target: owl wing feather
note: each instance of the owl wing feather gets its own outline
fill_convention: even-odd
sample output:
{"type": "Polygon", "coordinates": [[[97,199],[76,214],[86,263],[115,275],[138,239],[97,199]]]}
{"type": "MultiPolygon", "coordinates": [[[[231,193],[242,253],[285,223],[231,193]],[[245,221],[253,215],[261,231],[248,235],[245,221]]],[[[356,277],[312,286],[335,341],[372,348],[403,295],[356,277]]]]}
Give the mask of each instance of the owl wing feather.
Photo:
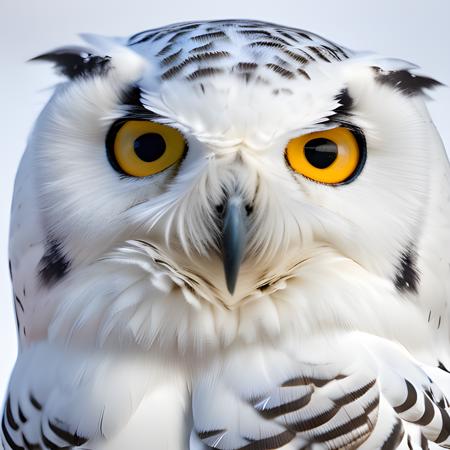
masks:
{"type": "MultiPolygon", "coordinates": [[[[76,414],[80,409],[78,403],[85,397],[82,393],[82,388],[75,379],[75,373],[79,373],[68,358],[61,353],[51,351],[48,346],[42,344],[32,349],[23,351],[17,360],[8,391],[2,421],[2,437],[7,449],[17,450],[30,449],[62,449],[84,444],[88,440],[89,434],[78,430],[78,424],[82,421],[82,416],[76,414]],[[67,409],[65,413],[73,416],[67,422],[70,426],[71,431],[61,424],[61,418],[57,417],[63,406],[70,406],[70,413],[67,409]],[[64,364],[59,366],[58,361],[64,364]],[[62,367],[65,374],[61,373],[62,367]]],[[[90,420],[94,419],[95,414],[91,411],[90,420]]]]}
{"type": "MultiPolygon", "coordinates": [[[[315,359],[309,365],[285,354],[264,351],[264,355],[242,353],[239,357],[213,368],[194,386],[193,397],[194,428],[191,438],[191,450],[215,449],[228,450],[254,449],[252,450],[315,448],[341,449],[360,448],[366,449],[425,448],[433,441],[443,447],[450,446],[450,415],[449,403],[437,382],[399,346],[378,338],[355,334],[352,339],[345,339],[340,348],[327,348],[314,342],[315,359]],[[328,355],[322,359],[317,355],[328,355]]],[[[438,381],[450,385],[450,374],[438,381]]]]}
{"type": "Polygon", "coordinates": [[[43,449],[60,450],[72,448],[82,448],[97,449],[100,441],[112,439],[126,424],[139,406],[144,394],[148,389],[149,371],[142,359],[132,355],[121,358],[111,355],[71,351],[43,341],[21,352],[17,361],[9,387],[5,403],[0,434],[6,450],[38,450],[43,449]]]}

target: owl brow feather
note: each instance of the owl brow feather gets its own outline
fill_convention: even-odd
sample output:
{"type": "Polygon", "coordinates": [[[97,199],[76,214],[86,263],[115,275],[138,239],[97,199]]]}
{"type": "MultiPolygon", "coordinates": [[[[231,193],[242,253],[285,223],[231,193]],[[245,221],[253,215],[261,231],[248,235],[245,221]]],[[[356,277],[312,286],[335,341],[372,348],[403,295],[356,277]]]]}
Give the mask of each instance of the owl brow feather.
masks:
{"type": "Polygon", "coordinates": [[[353,106],[354,102],[347,88],[343,88],[333,99],[339,102],[339,106],[334,109],[334,116],[332,117],[339,116],[346,116],[348,117],[351,113],[353,106]]]}
{"type": "Polygon", "coordinates": [[[166,122],[168,118],[157,113],[145,107],[141,100],[141,96],[142,92],[138,86],[133,86],[124,93],[121,99],[121,104],[125,109],[125,113],[123,118],[128,119],[150,120],[166,122]]]}

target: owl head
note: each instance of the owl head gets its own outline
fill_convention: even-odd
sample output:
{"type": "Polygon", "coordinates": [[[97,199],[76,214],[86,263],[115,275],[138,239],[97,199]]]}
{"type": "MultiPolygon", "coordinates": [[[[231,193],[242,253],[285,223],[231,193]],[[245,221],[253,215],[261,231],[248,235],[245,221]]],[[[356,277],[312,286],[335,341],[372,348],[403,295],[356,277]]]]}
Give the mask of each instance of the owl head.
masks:
{"type": "Polygon", "coordinates": [[[158,332],[150,330],[159,316],[167,318],[163,329],[181,341],[189,328],[220,336],[221,343],[231,341],[244,321],[265,334],[278,334],[293,314],[298,318],[295,327],[312,332],[320,328],[347,327],[382,328],[386,309],[402,308],[399,297],[418,296],[420,281],[420,247],[438,188],[436,180],[447,171],[443,148],[424,105],[424,90],[438,85],[437,81],[412,73],[413,66],[403,61],[350,51],[310,32],[257,21],[231,20],[177,24],[136,34],[127,40],[85,36],[94,49],[66,47],[35,58],[53,61],[67,79],[59,86],[40,116],[33,131],[19,177],[36,205],[35,232],[44,249],[35,259],[34,269],[41,292],[52,292],[56,314],[51,320],[56,333],[101,324],[105,337],[119,329],[131,340],[150,343],[158,332]]]}

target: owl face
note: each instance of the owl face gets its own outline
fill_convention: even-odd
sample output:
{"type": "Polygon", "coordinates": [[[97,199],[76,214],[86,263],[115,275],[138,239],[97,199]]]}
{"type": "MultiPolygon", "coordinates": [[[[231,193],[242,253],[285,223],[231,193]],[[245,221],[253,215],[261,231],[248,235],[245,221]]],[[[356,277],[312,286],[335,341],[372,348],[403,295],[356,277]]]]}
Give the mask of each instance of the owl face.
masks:
{"type": "Polygon", "coordinates": [[[58,61],[72,80],[60,85],[38,121],[31,140],[35,162],[35,177],[48,248],[73,271],[107,257],[133,241],[147,246],[155,259],[173,274],[178,270],[191,280],[194,293],[199,284],[207,285],[219,305],[233,309],[255,294],[282,289],[293,277],[302,279],[302,267],[318,260],[313,277],[326,282],[327,254],[350,261],[367,273],[403,287],[405,263],[411,271],[415,253],[414,244],[421,235],[433,154],[427,150],[438,141],[420,95],[434,81],[410,74],[399,62],[361,56],[307,32],[259,22],[223,21],[185,24],[139,33],[120,45],[109,41],[108,57],[83,56],[79,67],[58,61]]]}

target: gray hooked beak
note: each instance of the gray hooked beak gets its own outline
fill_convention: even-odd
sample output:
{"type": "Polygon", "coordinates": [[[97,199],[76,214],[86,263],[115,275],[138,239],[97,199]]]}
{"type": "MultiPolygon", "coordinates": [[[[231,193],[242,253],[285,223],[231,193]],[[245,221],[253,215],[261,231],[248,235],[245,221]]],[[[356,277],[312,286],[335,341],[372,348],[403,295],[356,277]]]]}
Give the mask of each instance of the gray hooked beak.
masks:
{"type": "Polygon", "coordinates": [[[233,295],[236,285],[239,271],[244,254],[247,241],[248,219],[245,205],[240,195],[235,193],[229,197],[225,204],[222,235],[222,246],[223,260],[226,282],[229,293],[233,295]]]}

